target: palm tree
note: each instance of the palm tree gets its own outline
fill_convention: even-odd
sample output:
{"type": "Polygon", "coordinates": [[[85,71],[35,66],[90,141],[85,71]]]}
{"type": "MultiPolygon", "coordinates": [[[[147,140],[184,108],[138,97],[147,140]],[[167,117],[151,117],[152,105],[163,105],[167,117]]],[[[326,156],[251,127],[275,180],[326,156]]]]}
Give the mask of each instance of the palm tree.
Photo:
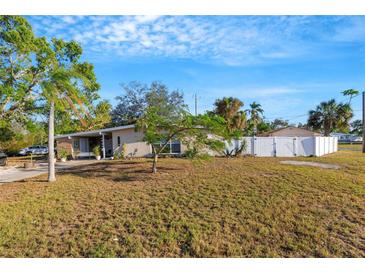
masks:
{"type": "Polygon", "coordinates": [[[350,121],[353,116],[353,113],[351,107],[348,103],[345,104],[341,103],[337,104],[334,98],[326,102],[322,102],[317,106],[315,110],[309,110],[308,126],[315,130],[321,130],[325,136],[329,136],[332,131],[339,130],[344,131],[348,130],[350,121]]]}
{"type": "Polygon", "coordinates": [[[249,123],[253,126],[253,134],[255,135],[257,131],[257,126],[262,120],[262,116],[264,111],[261,105],[255,102],[254,102],[250,104],[250,109],[246,110],[250,115],[249,123]]]}
{"type": "Polygon", "coordinates": [[[91,94],[97,90],[99,86],[96,82],[96,78],[93,71],[93,65],[86,63],[80,63],[79,60],[82,50],[80,46],[75,42],[71,42],[67,43],[61,40],[52,39],[53,47],[54,57],[44,78],[41,83],[41,87],[42,91],[40,97],[46,100],[49,107],[48,149],[48,160],[49,166],[48,181],[51,182],[55,181],[54,144],[54,120],[55,108],[64,110],[71,109],[79,118],[82,123],[83,121],[82,113],[88,114],[85,108],[89,106],[86,94],[91,94]]]}
{"type": "Polygon", "coordinates": [[[229,133],[233,133],[235,131],[242,131],[246,127],[247,121],[245,112],[239,110],[245,105],[242,101],[237,98],[229,97],[224,97],[224,98],[216,100],[214,104],[215,106],[213,113],[222,116],[226,120],[229,133]]]}
{"type": "Polygon", "coordinates": [[[46,99],[49,106],[48,129],[48,152],[49,164],[48,181],[51,182],[55,181],[55,175],[54,152],[54,121],[55,107],[66,107],[66,104],[68,104],[75,109],[76,108],[71,99],[71,96],[77,93],[75,89],[70,82],[72,76],[72,72],[62,68],[58,68],[50,73],[49,78],[41,83],[42,91],[42,96],[46,99]]]}
{"type": "Polygon", "coordinates": [[[348,104],[351,104],[352,97],[353,98],[359,95],[359,91],[353,89],[349,89],[344,91],[341,93],[345,96],[349,96],[349,100],[348,104]]]}

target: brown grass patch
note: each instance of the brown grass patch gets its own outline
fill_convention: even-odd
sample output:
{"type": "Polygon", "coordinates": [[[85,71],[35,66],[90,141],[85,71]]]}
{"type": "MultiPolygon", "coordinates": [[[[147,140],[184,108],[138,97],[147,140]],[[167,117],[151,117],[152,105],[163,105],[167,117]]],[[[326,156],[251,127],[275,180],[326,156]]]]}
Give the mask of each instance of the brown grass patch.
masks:
{"type": "MultiPolygon", "coordinates": [[[[160,159],[160,173],[151,175],[149,160],[114,161],[97,163],[80,167],[58,174],[57,183],[49,184],[44,182],[45,175],[25,183],[2,184],[0,194],[0,255],[7,257],[365,257],[365,158],[361,153],[345,151],[333,155],[314,159],[319,162],[338,164],[345,167],[340,170],[325,170],[313,167],[300,167],[281,165],[278,158],[213,159],[207,162],[191,161],[184,159],[160,159]]],[[[301,158],[299,160],[314,160],[309,158],[301,158]]]]}

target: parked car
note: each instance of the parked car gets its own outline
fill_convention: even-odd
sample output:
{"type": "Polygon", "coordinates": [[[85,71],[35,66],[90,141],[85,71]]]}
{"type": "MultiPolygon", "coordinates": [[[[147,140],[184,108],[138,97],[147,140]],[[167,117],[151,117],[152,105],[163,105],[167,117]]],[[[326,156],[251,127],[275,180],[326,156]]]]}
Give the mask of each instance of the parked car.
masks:
{"type": "Polygon", "coordinates": [[[24,156],[27,155],[28,148],[24,148],[20,150],[19,150],[17,154],[20,156],[24,156]]]}
{"type": "Polygon", "coordinates": [[[20,155],[31,155],[29,154],[38,155],[43,155],[48,154],[48,148],[47,146],[35,145],[37,146],[33,146],[21,149],[18,153],[20,155]]]}
{"type": "Polygon", "coordinates": [[[4,152],[0,151],[0,166],[5,166],[7,163],[7,156],[4,152]]]}

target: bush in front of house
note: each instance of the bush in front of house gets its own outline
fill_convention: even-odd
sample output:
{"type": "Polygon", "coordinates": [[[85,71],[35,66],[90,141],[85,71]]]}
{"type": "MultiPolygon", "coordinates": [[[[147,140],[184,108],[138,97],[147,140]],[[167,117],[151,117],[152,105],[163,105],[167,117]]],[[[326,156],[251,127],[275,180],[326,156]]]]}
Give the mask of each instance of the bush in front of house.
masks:
{"type": "Polygon", "coordinates": [[[100,160],[101,154],[101,149],[100,145],[98,145],[93,148],[93,152],[97,160],[100,160]]]}
{"type": "Polygon", "coordinates": [[[123,143],[120,150],[118,149],[114,152],[113,159],[116,160],[125,159],[127,155],[127,144],[125,143],[123,143]]]}
{"type": "Polygon", "coordinates": [[[62,160],[62,159],[66,160],[69,154],[66,149],[62,148],[61,148],[58,153],[59,158],[62,160]]]}

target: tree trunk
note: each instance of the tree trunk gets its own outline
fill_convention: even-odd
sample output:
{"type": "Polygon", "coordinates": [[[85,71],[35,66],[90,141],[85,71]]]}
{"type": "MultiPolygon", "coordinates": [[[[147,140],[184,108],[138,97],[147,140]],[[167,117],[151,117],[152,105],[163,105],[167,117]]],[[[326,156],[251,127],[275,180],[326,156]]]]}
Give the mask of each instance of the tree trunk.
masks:
{"type": "Polygon", "coordinates": [[[154,154],[153,164],[152,171],[153,173],[157,173],[157,166],[158,154],[154,154]]]}
{"type": "Polygon", "coordinates": [[[54,112],[55,110],[54,101],[51,101],[50,104],[49,118],[48,133],[48,182],[54,182],[56,179],[55,175],[54,146],[54,112]]]}

